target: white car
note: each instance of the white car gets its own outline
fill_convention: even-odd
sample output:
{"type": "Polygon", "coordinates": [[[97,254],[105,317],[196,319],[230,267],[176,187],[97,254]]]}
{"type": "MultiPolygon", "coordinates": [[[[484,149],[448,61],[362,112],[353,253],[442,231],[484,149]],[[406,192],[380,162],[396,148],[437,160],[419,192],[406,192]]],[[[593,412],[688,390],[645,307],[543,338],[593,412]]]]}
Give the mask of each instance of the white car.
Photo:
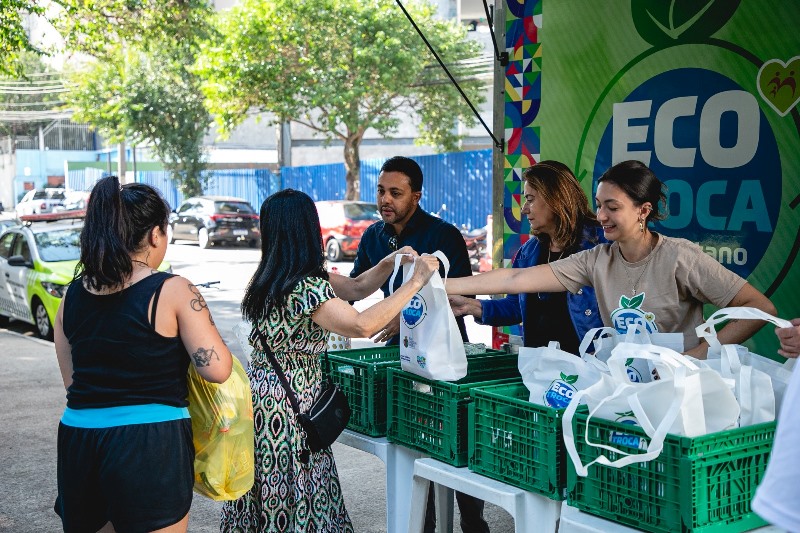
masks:
{"type": "Polygon", "coordinates": [[[55,207],[63,204],[65,193],[65,189],[61,188],[46,188],[44,189],[35,189],[27,192],[16,206],[15,209],[17,216],[21,216],[35,214],[43,214],[53,212],[55,207]]]}

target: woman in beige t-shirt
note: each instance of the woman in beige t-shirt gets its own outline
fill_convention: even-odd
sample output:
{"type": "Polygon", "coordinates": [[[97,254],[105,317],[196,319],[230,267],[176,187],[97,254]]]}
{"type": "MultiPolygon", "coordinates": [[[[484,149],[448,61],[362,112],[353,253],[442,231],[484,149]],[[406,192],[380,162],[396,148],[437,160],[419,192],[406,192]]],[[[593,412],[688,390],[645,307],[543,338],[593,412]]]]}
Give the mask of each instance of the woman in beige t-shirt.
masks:
{"type": "MultiPolygon", "coordinates": [[[[705,357],[708,346],[697,338],[694,328],[703,322],[702,307],[706,302],[718,307],[739,306],[755,307],[774,315],[776,308],[761,292],[703,252],[699,246],[684,239],[668,237],[652,232],[648,222],[665,218],[659,207],[666,202],[662,183],[647,166],[638,161],[625,161],[610,168],[599,178],[596,196],[597,217],[609,242],[552,263],[526,268],[496,270],[471,277],[446,280],[447,292],[453,294],[486,294],[576,291],[587,285],[595,288],[600,311],[604,323],[623,334],[632,323],[640,323],[648,332],[683,333],[685,353],[698,357],[705,357]]],[[[717,335],[723,344],[740,343],[752,336],[763,326],[763,321],[730,321],[717,335]]]]}

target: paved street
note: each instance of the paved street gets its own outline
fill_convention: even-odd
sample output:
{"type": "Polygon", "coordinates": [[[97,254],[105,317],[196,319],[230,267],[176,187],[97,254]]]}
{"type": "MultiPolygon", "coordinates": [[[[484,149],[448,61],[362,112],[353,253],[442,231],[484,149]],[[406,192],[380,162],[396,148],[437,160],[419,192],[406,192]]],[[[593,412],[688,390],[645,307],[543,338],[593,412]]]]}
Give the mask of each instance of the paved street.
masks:
{"type": "MultiPolygon", "coordinates": [[[[52,510],[55,493],[55,444],[57,423],[64,405],[64,394],[52,343],[33,338],[33,327],[13,320],[7,329],[0,328],[0,382],[0,425],[3,429],[0,441],[0,532],[27,533],[60,532],[60,522],[52,510]]],[[[239,304],[246,286],[257,264],[260,252],[244,248],[224,248],[204,250],[192,244],[170,245],[167,256],[176,272],[196,283],[220,281],[218,288],[202,289],[220,331],[234,353],[242,359],[242,349],[234,339],[232,328],[239,320],[239,304]]],[[[386,532],[384,464],[372,455],[336,443],[334,451],[348,510],[357,532],[377,533],[386,532]]],[[[196,494],[190,516],[189,532],[213,532],[218,530],[218,513],[221,505],[196,494]]],[[[487,518],[494,533],[513,532],[513,519],[502,509],[487,504],[487,518]]],[[[467,321],[471,341],[490,343],[489,329],[467,321]]],[[[356,305],[361,308],[372,304],[381,296],[377,294],[356,305]]],[[[339,272],[346,273],[352,268],[352,263],[336,263],[339,272]]],[[[370,339],[354,339],[354,347],[371,345],[370,339]]]]}

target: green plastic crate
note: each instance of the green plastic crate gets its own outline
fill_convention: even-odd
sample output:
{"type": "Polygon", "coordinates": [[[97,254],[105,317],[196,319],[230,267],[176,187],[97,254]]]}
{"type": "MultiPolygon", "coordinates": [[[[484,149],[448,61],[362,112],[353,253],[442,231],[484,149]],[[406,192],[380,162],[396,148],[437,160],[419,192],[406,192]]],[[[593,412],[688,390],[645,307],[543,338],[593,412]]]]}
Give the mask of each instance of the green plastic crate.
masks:
{"type": "MultiPolygon", "coordinates": [[[[572,461],[568,461],[568,503],[582,510],[617,522],[654,532],[741,532],[767,524],[751,510],[751,502],[766,470],[775,431],[775,422],[770,422],[692,438],[668,434],[661,456],[652,461],[632,464],[619,469],[596,464],[589,467],[588,477],[577,477],[572,461]]],[[[639,427],[593,418],[589,427],[589,440],[594,443],[609,443],[612,433],[650,441],[639,427]]],[[[586,444],[583,439],[588,415],[585,406],[579,409],[573,422],[578,453],[583,463],[587,464],[599,455],[599,450],[586,444]]],[[[617,453],[605,451],[611,461],[619,457],[617,453]]]]}
{"type": "Polygon", "coordinates": [[[564,409],[556,409],[529,402],[530,392],[521,381],[511,383],[475,388],[472,392],[473,401],[469,408],[469,469],[486,476],[545,496],[555,500],[564,500],[566,491],[566,457],[562,433],[562,420],[564,409]]]}
{"type": "Polygon", "coordinates": [[[347,427],[357,432],[376,437],[385,436],[387,423],[387,368],[400,367],[399,346],[390,346],[329,352],[332,379],[346,395],[351,409],[351,417],[347,427]]]}
{"type": "Polygon", "coordinates": [[[388,420],[387,436],[389,440],[427,453],[433,457],[457,467],[466,466],[468,457],[468,436],[467,409],[471,399],[470,393],[474,387],[491,385],[520,378],[517,366],[517,355],[501,353],[481,356],[476,355],[468,357],[468,375],[457,382],[433,381],[393,367],[388,370],[388,387],[389,393],[387,414],[388,420]]]}

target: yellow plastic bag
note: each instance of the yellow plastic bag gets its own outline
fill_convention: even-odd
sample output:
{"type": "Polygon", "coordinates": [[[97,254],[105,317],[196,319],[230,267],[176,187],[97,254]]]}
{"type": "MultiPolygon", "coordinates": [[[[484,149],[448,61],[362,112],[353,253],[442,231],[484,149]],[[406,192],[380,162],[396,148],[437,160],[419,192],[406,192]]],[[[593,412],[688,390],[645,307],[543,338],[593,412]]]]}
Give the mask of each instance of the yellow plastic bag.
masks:
{"type": "Polygon", "coordinates": [[[195,453],[195,491],[214,500],[233,500],[243,495],[252,487],[254,480],[254,438],[253,411],[249,381],[241,364],[234,356],[232,372],[228,380],[221,384],[207,382],[197,372],[194,366],[190,366],[188,377],[189,399],[189,411],[191,415],[195,453]]]}

